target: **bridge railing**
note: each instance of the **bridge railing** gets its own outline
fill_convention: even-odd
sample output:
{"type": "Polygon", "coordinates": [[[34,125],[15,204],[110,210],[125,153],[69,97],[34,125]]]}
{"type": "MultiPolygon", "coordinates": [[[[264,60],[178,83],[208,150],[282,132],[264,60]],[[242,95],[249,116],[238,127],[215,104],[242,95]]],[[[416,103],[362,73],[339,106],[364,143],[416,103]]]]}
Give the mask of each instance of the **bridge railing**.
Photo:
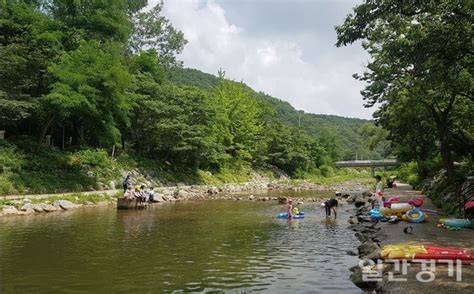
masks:
{"type": "Polygon", "coordinates": [[[385,159],[383,160],[364,160],[344,161],[336,161],[335,163],[336,167],[356,167],[385,166],[395,166],[399,165],[399,164],[398,160],[394,159],[385,159]]]}

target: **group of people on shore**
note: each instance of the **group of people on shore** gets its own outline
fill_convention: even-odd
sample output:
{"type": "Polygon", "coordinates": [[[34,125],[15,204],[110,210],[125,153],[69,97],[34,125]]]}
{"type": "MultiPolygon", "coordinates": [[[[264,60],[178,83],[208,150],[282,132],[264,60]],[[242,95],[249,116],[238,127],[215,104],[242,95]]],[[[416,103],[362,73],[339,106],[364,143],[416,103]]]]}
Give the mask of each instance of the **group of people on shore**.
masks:
{"type": "Polygon", "coordinates": [[[128,199],[137,199],[137,201],[142,202],[154,202],[154,191],[153,187],[148,188],[144,185],[135,185],[135,187],[133,187],[131,180],[131,175],[127,175],[123,182],[124,195],[123,198],[128,199]]]}

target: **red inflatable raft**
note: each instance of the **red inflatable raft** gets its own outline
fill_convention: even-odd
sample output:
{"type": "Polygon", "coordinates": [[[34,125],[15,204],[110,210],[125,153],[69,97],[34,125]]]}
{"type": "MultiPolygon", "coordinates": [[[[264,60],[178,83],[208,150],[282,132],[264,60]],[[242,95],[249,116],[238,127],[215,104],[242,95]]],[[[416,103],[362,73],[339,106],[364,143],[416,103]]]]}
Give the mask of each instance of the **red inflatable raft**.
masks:
{"type": "Polygon", "coordinates": [[[426,249],[427,253],[417,253],[414,255],[414,259],[425,259],[446,260],[464,260],[474,262],[474,257],[469,249],[462,248],[446,247],[440,247],[428,245],[424,245],[425,249],[426,249]]]}
{"type": "Polygon", "coordinates": [[[470,249],[450,247],[443,247],[427,245],[398,244],[400,245],[387,245],[383,247],[381,254],[382,257],[386,259],[395,259],[418,260],[434,260],[439,263],[444,262],[459,260],[466,264],[474,264],[474,257],[473,253],[470,249]]]}

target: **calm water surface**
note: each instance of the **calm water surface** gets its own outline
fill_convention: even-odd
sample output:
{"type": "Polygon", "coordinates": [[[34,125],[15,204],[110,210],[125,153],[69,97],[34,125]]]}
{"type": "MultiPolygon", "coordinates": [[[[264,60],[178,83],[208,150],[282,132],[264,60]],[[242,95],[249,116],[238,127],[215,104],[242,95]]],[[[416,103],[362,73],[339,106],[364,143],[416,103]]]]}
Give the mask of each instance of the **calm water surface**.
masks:
{"type": "Polygon", "coordinates": [[[357,258],[346,255],[345,250],[353,249],[357,241],[353,233],[346,229],[350,206],[339,207],[339,219],[335,222],[326,222],[323,210],[315,203],[302,206],[307,215],[305,219],[296,221],[276,220],[275,213],[284,211],[284,205],[264,202],[236,201],[191,201],[182,203],[158,205],[144,211],[118,211],[113,208],[95,208],[30,217],[13,217],[0,219],[0,293],[82,293],[86,292],[103,293],[129,292],[144,293],[209,291],[237,293],[255,291],[286,293],[290,291],[318,293],[361,293],[349,280],[349,268],[357,263],[357,258]]]}

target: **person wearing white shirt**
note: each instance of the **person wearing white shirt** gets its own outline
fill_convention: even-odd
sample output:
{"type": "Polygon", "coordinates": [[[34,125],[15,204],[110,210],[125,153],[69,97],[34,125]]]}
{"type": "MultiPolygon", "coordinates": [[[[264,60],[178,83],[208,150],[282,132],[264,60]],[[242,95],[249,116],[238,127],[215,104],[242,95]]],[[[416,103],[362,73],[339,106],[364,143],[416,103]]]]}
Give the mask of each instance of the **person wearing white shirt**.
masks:
{"type": "Polygon", "coordinates": [[[377,182],[375,192],[375,198],[378,203],[380,208],[384,207],[383,201],[384,183],[383,185],[382,179],[380,175],[376,175],[375,178],[377,182]]]}

